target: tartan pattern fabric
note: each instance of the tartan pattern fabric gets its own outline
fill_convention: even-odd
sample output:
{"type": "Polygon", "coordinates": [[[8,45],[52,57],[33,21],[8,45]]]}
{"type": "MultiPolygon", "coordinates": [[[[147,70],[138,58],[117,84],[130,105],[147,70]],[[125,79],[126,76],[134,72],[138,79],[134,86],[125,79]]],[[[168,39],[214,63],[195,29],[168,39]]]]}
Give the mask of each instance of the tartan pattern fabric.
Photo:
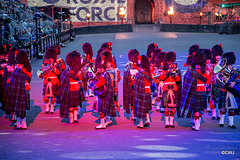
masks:
{"type": "Polygon", "coordinates": [[[214,102],[217,103],[219,102],[220,95],[221,89],[221,84],[215,83],[212,87],[212,93],[214,102]]]}
{"type": "Polygon", "coordinates": [[[11,76],[13,72],[9,72],[7,68],[7,65],[4,69],[4,77],[2,83],[3,87],[4,85],[3,91],[1,91],[3,101],[2,99],[2,106],[1,108],[4,112],[5,110],[5,105],[6,101],[7,91],[9,84],[8,86],[7,81],[11,76]]]}
{"type": "Polygon", "coordinates": [[[70,73],[67,68],[62,74],[61,77],[60,95],[60,117],[63,118],[68,118],[69,101],[69,97],[70,81],[70,73]]]}
{"type": "Polygon", "coordinates": [[[110,76],[109,73],[105,72],[103,73],[101,73],[100,76],[104,76],[106,88],[107,90],[106,96],[103,98],[98,97],[98,112],[103,112],[105,115],[114,117],[116,116],[116,112],[114,104],[114,99],[113,90],[112,81],[110,76]]]}
{"type": "Polygon", "coordinates": [[[200,112],[204,110],[206,107],[207,109],[207,101],[206,92],[196,92],[196,95],[194,108],[194,112],[200,112]]]}
{"type": "Polygon", "coordinates": [[[174,103],[175,105],[176,103],[176,107],[169,106],[168,104],[168,100],[167,93],[168,95],[168,90],[164,91],[163,90],[163,95],[161,101],[161,107],[166,108],[167,107],[172,108],[176,108],[180,105],[179,104],[177,100],[177,93],[178,92],[174,91],[173,92],[175,98],[173,99],[174,103]]]}
{"type": "Polygon", "coordinates": [[[30,95],[26,92],[25,87],[25,80],[27,80],[30,84],[31,78],[26,75],[21,69],[16,69],[12,74],[10,80],[9,88],[8,89],[8,93],[6,99],[5,110],[6,114],[11,114],[12,111],[14,111],[16,115],[22,118],[26,117],[26,109],[30,109],[30,95]]]}
{"type": "Polygon", "coordinates": [[[216,77],[217,74],[214,73],[214,69],[216,65],[217,64],[214,64],[210,63],[209,70],[211,74],[210,79],[211,80],[211,84],[215,84],[217,80],[216,77]]]}
{"type": "Polygon", "coordinates": [[[145,93],[145,83],[144,79],[148,80],[150,82],[152,81],[151,77],[141,72],[138,72],[135,78],[134,92],[135,90],[135,98],[136,112],[136,116],[140,118],[146,118],[146,113],[152,109],[151,100],[151,94],[149,94],[145,93]]]}
{"type": "Polygon", "coordinates": [[[124,70],[123,81],[123,108],[126,109],[126,113],[129,114],[130,114],[130,106],[128,105],[133,105],[135,111],[135,104],[134,100],[135,101],[134,97],[135,93],[134,92],[134,88],[131,87],[131,83],[130,76],[131,78],[130,69],[134,69],[133,68],[131,65],[127,65],[124,70]]]}
{"type": "Polygon", "coordinates": [[[75,107],[80,106],[81,102],[80,92],[78,91],[69,91],[69,107],[75,107]]]}
{"type": "Polygon", "coordinates": [[[194,69],[191,69],[186,72],[184,76],[184,81],[182,89],[182,93],[181,96],[179,109],[178,116],[180,117],[184,117],[185,111],[188,110],[187,118],[191,118],[192,114],[192,113],[194,110],[194,106],[195,102],[196,94],[197,81],[198,79],[204,82],[206,82],[206,78],[205,78],[201,75],[194,69]]]}

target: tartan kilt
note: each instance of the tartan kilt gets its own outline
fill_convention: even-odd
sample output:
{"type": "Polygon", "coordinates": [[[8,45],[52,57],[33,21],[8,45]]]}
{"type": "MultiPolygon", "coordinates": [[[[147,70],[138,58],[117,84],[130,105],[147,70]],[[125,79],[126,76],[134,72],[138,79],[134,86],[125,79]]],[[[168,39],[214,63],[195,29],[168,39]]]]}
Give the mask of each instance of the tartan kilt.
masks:
{"type": "Polygon", "coordinates": [[[81,102],[81,98],[80,93],[79,91],[69,91],[69,109],[71,107],[75,107],[79,106],[81,102]]]}
{"type": "Polygon", "coordinates": [[[84,76],[83,78],[82,76],[83,85],[83,89],[86,93],[88,87],[87,84],[89,78],[87,77],[89,76],[84,76]]]}
{"type": "Polygon", "coordinates": [[[26,105],[26,110],[30,110],[30,90],[26,90],[26,101],[27,107],[26,105]]]}
{"type": "Polygon", "coordinates": [[[194,108],[194,112],[199,112],[204,110],[207,106],[207,101],[206,92],[196,92],[195,103],[194,108]]]}
{"type": "Polygon", "coordinates": [[[97,100],[98,106],[98,110],[99,114],[100,112],[104,113],[104,115],[108,114],[106,112],[106,104],[105,106],[106,97],[102,98],[98,97],[98,102],[97,100]]]}
{"type": "Polygon", "coordinates": [[[164,108],[168,107],[171,108],[175,108],[179,107],[179,104],[177,96],[177,92],[175,91],[173,91],[173,93],[175,97],[174,102],[176,105],[176,107],[168,106],[167,95],[167,90],[162,92],[164,93],[163,94],[161,100],[161,106],[164,108]]]}
{"type": "Polygon", "coordinates": [[[216,103],[220,102],[219,101],[221,90],[221,85],[216,83],[216,85],[215,83],[212,87],[212,91],[213,99],[215,102],[216,103]]]}
{"type": "MultiPolygon", "coordinates": [[[[60,90],[58,85],[53,85],[52,91],[54,96],[56,97],[57,95],[58,97],[60,92],[58,91],[60,90]]],[[[43,87],[43,95],[45,95],[46,91],[46,87],[47,85],[46,83],[43,87]]]]}
{"type": "Polygon", "coordinates": [[[225,108],[226,98],[227,92],[222,92],[221,90],[218,104],[218,108],[220,108],[218,109],[225,108]]]}
{"type": "Polygon", "coordinates": [[[153,110],[152,109],[151,98],[151,94],[146,94],[147,99],[146,100],[146,104],[147,108],[146,106],[146,112],[153,110]]]}

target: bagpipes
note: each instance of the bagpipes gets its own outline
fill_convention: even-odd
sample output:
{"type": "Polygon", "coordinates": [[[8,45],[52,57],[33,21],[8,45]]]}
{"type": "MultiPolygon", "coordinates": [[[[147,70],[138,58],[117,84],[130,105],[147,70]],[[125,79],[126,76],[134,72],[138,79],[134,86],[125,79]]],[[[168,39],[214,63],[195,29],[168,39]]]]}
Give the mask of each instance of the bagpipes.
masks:
{"type": "Polygon", "coordinates": [[[95,67],[94,68],[94,63],[89,61],[85,56],[81,55],[82,64],[81,62],[82,65],[84,61],[86,63],[82,68],[81,73],[83,77],[86,77],[93,78],[94,69],[95,67]]]}
{"type": "Polygon", "coordinates": [[[239,70],[235,69],[230,70],[227,66],[227,60],[228,59],[224,58],[218,62],[214,69],[214,73],[218,74],[217,75],[217,80],[221,83],[219,84],[223,85],[226,90],[231,93],[236,97],[240,97],[240,80],[236,78],[239,76],[240,72],[239,70]],[[232,88],[231,86],[231,83],[234,82],[235,82],[235,84],[232,88]]]}
{"type": "Polygon", "coordinates": [[[43,61],[44,66],[43,69],[38,69],[37,74],[37,75],[39,78],[43,78],[43,75],[47,74],[52,71],[54,71],[54,66],[56,66],[56,65],[52,60],[46,59],[44,60],[43,61]]]}
{"type": "MultiPolygon", "coordinates": [[[[95,95],[96,95],[101,98],[104,98],[106,95],[107,90],[105,85],[102,86],[93,90],[95,95]]],[[[89,87],[89,88],[93,88],[93,87],[100,79],[99,74],[98,76],[98,72],[94,73],[93,71],[93,78],[90,78],[87,83],[89,87]]]]}

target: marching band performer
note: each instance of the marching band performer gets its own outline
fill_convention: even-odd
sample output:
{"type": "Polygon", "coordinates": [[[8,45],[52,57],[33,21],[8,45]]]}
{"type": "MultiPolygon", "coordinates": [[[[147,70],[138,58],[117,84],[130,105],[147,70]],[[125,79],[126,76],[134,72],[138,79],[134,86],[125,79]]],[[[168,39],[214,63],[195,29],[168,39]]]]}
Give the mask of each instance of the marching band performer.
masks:
{"type": "MultiPolygon", "coordinates": [[[[8,87],[10,82],[10,78],[12,74],[16,67],[16,61],[15,57],[19,51],[19,49],[15,47],[13,48],[11,48],[8,53],[8,62],[6,66],[5,65],[4,74],[4,79],[3,83],[4,81],[5,90],[5,94],[2,107],[2,110],[4,110],[5,103],[7,94],[8,94],[8,87]]],[[[14,118],[16,118],[14,114],[14,110],[12,110],[12,121],[13,121],[17,120],[14,118]]],[[[14,109],[13,107],[12,109],[14,109]]]]}
{"type": "MultiPolygon", "coordinates": [[[[239,97],[235,97],[233,94],[226,90],[228,90],[229,89],[224,87],[226,86],[222,86],[221,89],[219,101],[220,117],[219,125],[222,127],[224,126],[224,121],[225,115],[228,108],[229,126],[230,128],[235,129],[236,129],[235,125],[234,124],[234,118],[235,114],[234,109],[238,109],[240,106],[240,104],[239,97]]],[[[235,63],[236,59],[234,52],[228,52],[223,54],[222,59],[225,58],[227,59],[227,63],[226,65],[229,70],[231,70],[231,73],[229,74],[233,74],[232,71],[236,71],[236,67],[235,69],[232,65],[235,63]]],[[[229,87],[235,87],[233,86],[238,84],[235,82],[240,80],[240,72],[238,71],[234,74],[236,74],[236,79],[234,79],[229,87]]],[[[231,79],[230,76],[229,79],[231,79]]],[[[228,79],[223,79],[226,80],[228,79]]]]}
{"type": "Polygon", "coordinates": [[[193,62],[195,65],[195,70],[204,77],[206,78],[206,83],[202,81],[198,80],[197,83],[196,93],[194,109],[194,114],[195,126],[191,129],[198,131],[199,131],[201,121],[202,113],[207,106],[207,99],[206,95],[208,86],[210,85],[210,74],[206,69],[205,65],[206,61],[206,56],[204,52],[200,50],[193,54],[193,62]]]}
{"type": "Polygon", "coordinates": [[[83,43],[82,46],[83,53],[85,54],[85,59],[82,59],[82,75],[84,87],[85,97],[88,98],[88,96],[91,97],[93,97],[93,94],[91,89],[87,86],[87,80],[88,82],[89,78],[93,78],[93,76],[92,72],[94,71],[93,68],[94,59],[93,54],[92,45],[89,43],[83,43]]]}
{"type": "Polygon", "coordinates": [[[64,118],[68,118],[68,114],[70,118],[70,124],[74,123],[78,123],[78,106],[82,107],[80,91],[80,85],[84,85],[82,83],[82,78],[80,70],[81,68],[80,62],[81,60],[80,53],[76,52],[78,51],[74,51],[72,52],[67,54],[66,61],[67,65],[69,66],[62,74],[62,80],[60,90],[61,94],[60,113],[60,117],[64,118]]]}
{"type": "Polygon", "coordinates": [[[113,59],[112,52],[109,50],[105,50],[104,49],[103,54],[105,57],[107,64],[106,68],[106,72],[108,72],[109,73],[112,80],[113,87],[114,101],[115,106],[116,104],[117,112],[121,111],[120,110],[120,108],[118,100],[118,83],[121,79],[120,72],[118,69],[113,67],[112,65],[113,59]]]}
{"type": "MultiPolygon", "coordinates": [[[[210,68],[211,54],[211,50],[209,49],[202,49],[202,50],[204,53],[206,57],[206,73],[207,71],[210,75],[210,68]]],[[[207,109],[206,107],[207,112],[211,112],[209,111],[211,110],[209,104],[211,97],[211,84],[206,84],[206,88],[207,92],[206,91],[207,99],[207,109]]]]}
{"type": "Polygon", "coordinates": [[[220,90],[221,86],[216,80],[216,74],[214,73],[214,69],[216,65],[219,61],[220,60],[222,55],[223,55],[223,52],[222,45],[220,44],[212,47],[211,54],[210,71],[211,77],[212,95],[210,102],[210,106],[212,110],[212,120],[220,119],[220,114],[219,110],[215,110],[219,107],[217,107],[220,95],[220,90]]]}
{"type": "Polygon", "coordinates": [[[163,81],[160,80],[160,77],[163,73],[163,61],[166,54],[166,52],[161,52],[161,50],[159,49],[157,49],[153,52],[159,52],[155,62],[155,69],[153,75],[154,75],[153,78],[153,84],[156,84],[155,89],[153,95],[153,97],[156,97],[157,103],[157,107],[156,111],[159,111],[164,112],[164,108],[161,107],[161,102],[163,91],[162,89],[163,85],[163,81]]]}
{"type": "Polygon", "coordinates": [[[107,71],[106,73],[107,62],[105,57],[104,56],[100,56],[102,57],[97,58],[95,64],[95,68],[96,68],[99,75],[99,79],[97,83],[92,86],[91,85],[91,89],[95,91],[96,90],[101,87],[105,86],[106,88],[105,95],[103,96],[97,95],[98,97],[98,110],[101,122],[100,125],[96,126],[95,129],[105,129],[107,126],[112,124],[112,122],[109,117],[115,117],[116,115],[116,113],[114,105],[114,98],[112,81],[109,73],[107,71]],[[105,121],[105,117],[106,119],[106,124],[105,121]]]}
{"type": "Polygon", "coordinates": [[[19,130],[23,129],[23,130],[27,129],[26,118],[26,110],[30,110],[30,92],[29,94],[30,88],[30,84],[32,76],[32,69],[29,61],[27,52],[23,50],[19,50],[19,51],[16,56],[16,59],[17,63],[16,68],[12,74],[10,80],[10,82],[8,86],[8,90],[6,98],[6,108],[5,110],[6,114],[11,113],[13,109],[17,118],[16,127],[15,129],[19,130]]]}
{"type": "Polygon", "coordinates": [[[51,98],[50,114],[54,114],[54,109],[55,97],[59,95],[59,79],[60,69],[56,62],[57,56],[57,50],[53,48],[48,48],[45,54],[42,67],[42,72],[39,76],[39,78],[43,78],[44,80],[43,92],[45,107],[45,113],[48,114],[49,112],[49,99],[51,98]]]}
{"type": "Polygon", "coordinates": [[[4,99],[5,91],[4,80],[3,82],[4,78],[4,69],[7,64],[7,58],[6,45],[0,45],[0,102],[3,103],[4,99]]]}
{"type": "Polygon", "coordinates": [[[164,64],[163,73],[160,77],[160,81],[161,79],[163,82],[163,94],[161,104],[162,107],[165,108],[165,128],[170,128],[168,127],[175,128],[174,124],[173,120],[174,122],[175,109],[179,107],[180,96],[181,90],[181,72],[174,63],[176,59],[176,52],[168,52],[165,56],[164,60],[164,64]],[[171,108],[170,111],[170,123],[169,120],[169,108],[171,108]]]}
{"type": "Polygon", "coordinates": [[[141,66],[140,72],[137,73],[135,79],[134,86],[135,96],[136,114],[136,115],[139,119],[139,124],[136,126],[139,128],[148,127],[150,124],[150,118],[149,111],[152,110],[151,99],[151,82],[152,80],[150,72],[150,66],[149,59],[144,55],[142,55],[141,58],[141,62],[140,66],[141,66]],[[145,120],[146,118],[146,121],[144,125],[143,124],[143,120],[145,120]]]}
{"type": "Polygon", "coordinates": [[[134,83],[136,74],[138,73],[140,69],[138,65],[138,61],[139,53],[136,49],[131,49],[133,50],[129,50],[128,55],[129,62],[127,64],[124,70],[123,81],[123,106],[126,111],[127,115],[128,113],[129,115],[131,110],[131,120],[136,120],[135,116],[136,110],[135,100],[134,83]]]}
{"type": "Polygon", "coordinates": [[[194,52],[196,52],[200,49],[199,46],[200,45],[195,45],[197,44],[190,46],[189,49],[189,55],[191,55],[192,56],[194,52]]]}

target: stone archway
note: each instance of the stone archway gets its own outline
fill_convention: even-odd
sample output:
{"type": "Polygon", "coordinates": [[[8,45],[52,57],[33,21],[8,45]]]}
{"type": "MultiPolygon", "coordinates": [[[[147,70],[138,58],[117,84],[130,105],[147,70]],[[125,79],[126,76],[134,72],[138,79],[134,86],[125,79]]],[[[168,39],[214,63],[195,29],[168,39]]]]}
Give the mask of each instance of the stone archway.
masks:
{"type": "Polygon", "coordinates": [[[134,16],[136,25],[137,24],[150,24],[154,22],[154,2],[151,0],[136,0],[134,5],[135,11],[134,16]]]}

